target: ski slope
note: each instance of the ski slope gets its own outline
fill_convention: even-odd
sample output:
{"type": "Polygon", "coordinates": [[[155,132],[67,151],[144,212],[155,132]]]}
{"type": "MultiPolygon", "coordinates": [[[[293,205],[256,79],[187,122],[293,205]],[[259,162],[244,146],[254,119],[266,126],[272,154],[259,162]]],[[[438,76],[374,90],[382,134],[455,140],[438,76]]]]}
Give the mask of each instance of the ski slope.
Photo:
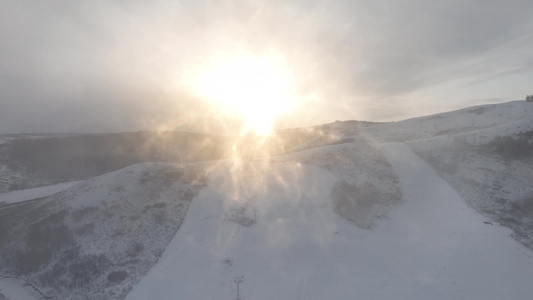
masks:
{"type": "Polygon", "coordinates": [[[240,288],[241,299],[465,299],[532,299],[533,253],[511,238],[509,229],[484,223],[485,219],[467,206],[456,192],[404,144],[382,144],[384,152],[398,175],[404,196],[405,202],[394,210],[372,230],[362,230],[337,216],[333,211],[330,191],[337,179],[333,174],[318,168],[290,162],[264,165],[257,162],[221,163],[212,170],[208,187],[202,190],[193,201],[183,224],[166,249],[159,261],[125,299],[236,299],[236,285],[233,277],[245,275],[240,288]],[[256,218],[257,222],[248,227],[235,222],[236,213],[239,218],[249,220],[256,218]]]}
{"type": "Polygon", "coordinates": [[[0,204],[7,204],[16,203],[39,198],[47,197],[69,188],[83,181],[69,181],[71,182],[66,182],[40,187],[28,189],[13,191],[4,193],[0,193],[0,204]]]}

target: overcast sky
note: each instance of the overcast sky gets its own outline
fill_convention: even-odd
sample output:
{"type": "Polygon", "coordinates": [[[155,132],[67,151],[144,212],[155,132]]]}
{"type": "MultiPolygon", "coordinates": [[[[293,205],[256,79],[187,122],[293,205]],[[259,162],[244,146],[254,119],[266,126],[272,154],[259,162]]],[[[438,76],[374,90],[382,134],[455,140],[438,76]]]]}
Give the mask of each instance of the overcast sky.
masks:
{"type": "Polygon", "coordinates": [[[417,0],[307,0],[293,1],[271,0],[194,0],[172,1],[93,0],[89,1],[59,0],[0,0],[0,133],[59,132],[111,132],[161,128],[195,129],[200,130],[229,126],[226,121],[214,118],[212,109],[202,100],[192,95],[182,85],[183,76],[207,58],[224,58],[243,50],[258,56],[273,50],[282,55],[297,78],[297,89],[303,95],[317,95],[315,100],[276,120],[276,127],[298,127],[350,119],[377,121],[391,121],[475,105],[523,99],[533,91],[533,0],[455,0],[439,1],[417,0]]]}

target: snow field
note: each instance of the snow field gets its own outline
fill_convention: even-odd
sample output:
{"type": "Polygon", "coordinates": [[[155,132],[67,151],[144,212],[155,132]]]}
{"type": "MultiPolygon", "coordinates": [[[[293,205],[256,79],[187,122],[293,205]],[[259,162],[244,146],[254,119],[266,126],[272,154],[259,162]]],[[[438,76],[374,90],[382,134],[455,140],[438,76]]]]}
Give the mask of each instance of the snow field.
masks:
{"type": "Polygon", "coordinates": [[[5,193],[0,193],[0,204],[7,204],[20,202],[50,196],[61,191],[69,188],[83,181],[72,181],[70,182],[66,182],[53,185],[45,186],[36,188],[21,190],[14,191],[5,193]]]}
{"type": "Polygon", "coordinates": [[[373,123],[364,125],[360,127],[354,127],[349,123],[329,124],[325,126],[332,126],[340,139],[364,137],[378,142],[409,141],[424,139],[439,139],[443,142],[452,135],[465,138],[474,143],[482,143],[487,142],[499,135],[510,135],[533,130],[533,104],[525,101],[512,101],[507,103],[476,106],[448,112],[388,123],[373,123]]]}
{"type": "MultiPolygon", "coordinates": [[[[31,287],[27,286],[23,280],[12,278],[0,278],[0,295],[2,295],[8,300],[42,300],[43,298],[34,290],[31,287]]],[[[5,298],[0,297],[1,300],[5,298]]]]}
{"type": "Polygon", "coordinates": [[[445,182],[437,176],[433,169],[411,151],[409,147],[403,144],[385,144],[384,150],[400,179],[406,200],[405,204],[400,206],[390,214],[390,220],[377,230],[386,230],[392,226],[402,228],[395,230],[400,231],[409,243],[409,252],[402,261],[411,257],[414,265],[418,263],[426,268],[419,270],[420,280],[427,281],[423,288],[429,292],[421,298],[415,294],[413,298],[450,299],[529,299],[533,293],[529,278],[533,275],[533,259],[530,251],[511,237],[511,230],[507,228],[483,223],[486,219],[465,204],[459,195],[445,182]]]}
{"type": "Polygon", "coordinates": [[[236,291],[235,276],[245,275],[241,288],[241,299],[504,299],[529,299],[533,293],[530,281],[533,275],[533,260],[530,252],[510,237],[510,229],[484,224],[485,219],[464,204],[463,200],[423,161],[404,144],[385,144],[382,149],[398,174],[406,202],[397,207],[374,230],[362,230],[345,221],[332,212],[330,190],[337,179],[333,174],[321,169],[289,162],[267,166],[257,172],[258,176],[237,175],[233,167],[220,165],[211,172],[209,187],[200,192],[193,202],[182,226],[166,249],[158,263],[128,295],[127,299],[235,299],[236,291]],[[228,211],[245,206],[247,216],[252,217],[252,207],[258,207],[257,223],[248,228],[227,219],[228,211]]]}

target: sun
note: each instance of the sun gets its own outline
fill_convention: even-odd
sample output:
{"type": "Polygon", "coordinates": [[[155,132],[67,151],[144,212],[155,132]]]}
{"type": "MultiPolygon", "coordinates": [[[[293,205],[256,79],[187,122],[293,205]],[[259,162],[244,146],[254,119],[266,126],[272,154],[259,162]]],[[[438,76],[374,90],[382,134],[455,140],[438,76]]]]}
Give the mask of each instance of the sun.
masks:
{"type": "Polygon", "coordinates": [[[293,74],[280,57],[272,55],[257,57],[242,55],[234,58],[217,61],[204,68],[193,77],[190,84],[197,95],[208,100],[215,110],[227,116],[238,118],[244,123],[241,133],[252,131],[259,134],[267,135],[271,133],[274,120],[281,115],[289,113],[299,100],[294,90],[293,74]]]}

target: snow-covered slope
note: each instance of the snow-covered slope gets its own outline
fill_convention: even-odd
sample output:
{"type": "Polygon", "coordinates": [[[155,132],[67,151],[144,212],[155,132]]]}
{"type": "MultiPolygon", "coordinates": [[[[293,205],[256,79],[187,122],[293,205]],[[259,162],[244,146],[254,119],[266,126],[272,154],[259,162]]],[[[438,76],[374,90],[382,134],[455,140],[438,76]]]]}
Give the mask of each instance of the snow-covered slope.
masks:
{"type": "Polygon", "coordinates": [[[26,201],[39,198],[47,197],[66,189],[67,189],[83,181],[71,181],[52,185],[29,189],[15,191],[3,193],[0,193],[0,205],[5,204],[9,204],[26,201]]]}
{"type": "Polygon", "coordinates": [[[181,224],[191,200],[205,184],[202,167],[193,166],[177,166],[168,164],[145,163],[136,165],[89,180],[42,200],[25,202],[15,205],[0,206],[0,276],[21,279],[45,296],[61,299],[121,299],[155,263],[181,224]]]}
{"type": "MultiPolygon", "coordinates": [[[[533,103],[517,102],[481,106],[393,123],[338,122],[311,129],[288,147],[290,153],[263,159],[235,159],[178,165],[155,163],[139,164],[86,181],[45,199],[0,207],[0,276],[12,276],[29,283],[45,295],[63,299],[155,299],[234,299],[236,295],[235,277],[244,276],[240,289],[242,299],[527,299],[532,297],[533,255],[524,236],[533,241],[533,196],[533,186],[529,184],[533,162],[529,159],[505,159],[486,150],[489,142],[499,135],[519,137],[521,133],[533,130],[533,103]]],[[[0,285],[17,294],[16,280],[7,281],[0,279],[0,285]]],[[[299,136],[300,132],[288,132],[287,136],[299,136]]]]}
{"type": "Polygon", "coordinates": [[[476,136],[478,142],[486,142],[498,135],[508,135],[533,130],[533,103],[524,101],[514,101],[501,104],[482,105],[468,108],[390,123],[369,123],[337,122],[321,126],[323,130],[334,136],[339,140],[363,137],[380,142],[403,141],[409,141],[436,137],[463,136],[476,136]]]}
{"type": "Polygon", "coordinates": [[[439,123],[449,125],[455,122],[463,125],[467,123],[466,114],[474,114],[472,122],[476,126],[468,130],[448,133],[444,135],[410,140],[409,144],[413,150],[431,165],[463,198],[467,204],[488,218],[493,222],[511,228],[515,238],[533,250],[533,145],[532,141],[533,127],[533,104],[521,100],[502,104],[482,106],[441,114],[439,123]]]}
{"type": "Polygon", "coordinates": [[[513,101],[501,104],[484,105],[392,123],[381,124],[354,122],[337,122],[323,126],[322,132],[327,132],[330,138],[339,141],[354,140],[363,137],[376,141],[405,141],[445,179],[453,188],[459,192],[467,204],[472,207],[495,223],[511,228],[516,239],[533,250],[533,174],[533,103],[522,101],[513,101]]]}
{"type": "Polygon", "coordinates": [[[0,299],[3,300],[17,299],[20,300],[43,300],[44,298],[36,291],[26,284],[24,280],[13,278],[0,278],[0,299]]]}
{"type": "Polygon", "coordinates": [[[222,167],[211,174],[212,185],[202,191],[195,200],[184,224],[163,255],[162,259],[129,295],[127,299],[165,299],[172,297],[183,299],[230,299],[236,296],[235,276],[245,276],[240,291],[242,299],[529,299],[533,293],[529,280],[533,274],[533,252],[513,239],[516,233],[481,214],[477,206],[473,208],[405,144],[384,144],[383,149],[399,177],[405,203],[382,215],[371,231],[354,226],[334,213],[335,187],[342,178],[364,178],[370,168],[360,163],[365,159],[352,159],[360,149],[349,147],[367,139],[379,142],[399,140],[411,141],[412,147],[421,142],[436,150],[457,138],[471,143],[482,144],[500,135],[516,135],[533,129],[533,104],[521,102],[481,106],[432,116],[385,124],[339,122],[320,128],[322,137],[300,148],[315,148],[290,154],[266,171],[259,192],[245,179],[233,179],[229,193],[226,179],[235,175],[235,169],[222,167]],[[257,223],[235,221],[254,219],[253,213],[257,213],[257,223]],[[314,155],[328,149],[329,155],[314,155]],[[318,168],[300,164],[300,162],[311,163],[318,168]]]}
{"type": "MultiPolygon", "coordinates": [[[[438,140],[421,140],[410,143],[411,147],[435,169],[439,174],[445,180],[459,192],[468,205],[474,208],[493,222],[506,226],[513,229],[513,236],[533,250],[533,145],[526,147],[522,156],[514,157],[510,155],[503,155],[494,150],[493,143],[485,145],[478,145],[470,143],[462,139],[451,138],[445,143],[438,140]]],[[[496,143],[503,143],[506,148],[513,147],[512,139],[496,143]]]]}
{"type": "MultiPolygon", "coordinates": [[[[233,224],[253,228],[258,227],[251,213],[257,213],[259,219],[278,202],[258,201],[251,207],[250,197],[284,199],[291,198],[296,201],[286,207],[276,206],[277,212],[270,216],[276,222],[278,213],[286,209],[285,219],[292,215],[300,219],[302,213],[334,215],[336,219],[349,221],[346,226],[372,228],[392,209],[401,203],[401,195],[396,177],[391,167],[376,146],[364,143],[326,147],[300,152],[296,155],[281,156],[271,160],[232,160],[179,166],[166,164],[139,164],[86,181],[46,199],[0,208],[2,227],[0,234],[2,266],[0,276],[12,276],[31,282],[42,294],[63,299],[83,299],[89,293],[93,299],[122,298],[157,260],[178,228],[193,197],[207,184],[211,188],[201,192],[207,196],[205,209],[217,211],[225,219],[233,224]],[[323,197],[323,205],[314,212],[299,212],[300,195],[316,188],[323,197]],[[307,170],[312,170],[310,177],[326,172],[325,181],[332,181],[331,189],[322,189],[322,182],[305,181],[307,170]],[[216,197],[210,190],[218,190],[222,197],[234,200],[231,207],[219,211],[216,197]],[[309,164],[318,166],[331,171],[329,173],[309,164]],[[203,179],[208,174],[210,181],[203,179]],[[352,192],[363,197],[354,197],[352,192]]],[[[314,228],[306,228],[312,236],[322,225],[316,222],[314,228]]],[[[194,213],[188,213],[187,219],[195,219],[194,213]]],[[[232,258],[225,257],[226,264],[232,264],[232,258]]],[[[210,240],[210,235],[201,239],[210,240]]],[[[272,232],[271,237],[280,233],[272,232]]]]}
{"type": "Polygon", "coordinates": [[[324,169],[288,162],[270,165],[260,178],[255,177],[253,172],[237,172],[265,168],[251,164],[234,169],[224,164],[217,166],[210,175],[210,184],[194,200],[184,223],[165,251],[160,261],[128,296],[127,299],[232,299],[236,297],[235,276],[245,276],[240,288],[241,299],[526,299],[533,294],[533,288],[529,282],[533,275],[533,254],[510,237],[510,231],[502,227],[485,224],[485,218],[466,206],[460,197],[424,162],[404,144],[389,144],[383,146],[389,160],[398,174],[406,202],[395,209],[372,230],[361,229],[340,218],[333,212],[331,191],[339,178],[324,169]],[[257,219],[250,227],[235,221],[235,212],[242,218],[257,219]],[[258,179],[261,183],[261,189],[253,188],[258,179]]]}
{"type": "Polygon", "coordinates": [[[331,189],[331,194],[334,210],[340,216],[362,228],[370,229],[387,215],[389,211],[402,202],[401,192],[397,177],[387,160],[376,144],[360,140],[356,142],[334,145],[330,145],[298,152],[276,158],[275,161],[305,164],[315,166],[328,171],[335,175],[337,181],[331,189]]]}

